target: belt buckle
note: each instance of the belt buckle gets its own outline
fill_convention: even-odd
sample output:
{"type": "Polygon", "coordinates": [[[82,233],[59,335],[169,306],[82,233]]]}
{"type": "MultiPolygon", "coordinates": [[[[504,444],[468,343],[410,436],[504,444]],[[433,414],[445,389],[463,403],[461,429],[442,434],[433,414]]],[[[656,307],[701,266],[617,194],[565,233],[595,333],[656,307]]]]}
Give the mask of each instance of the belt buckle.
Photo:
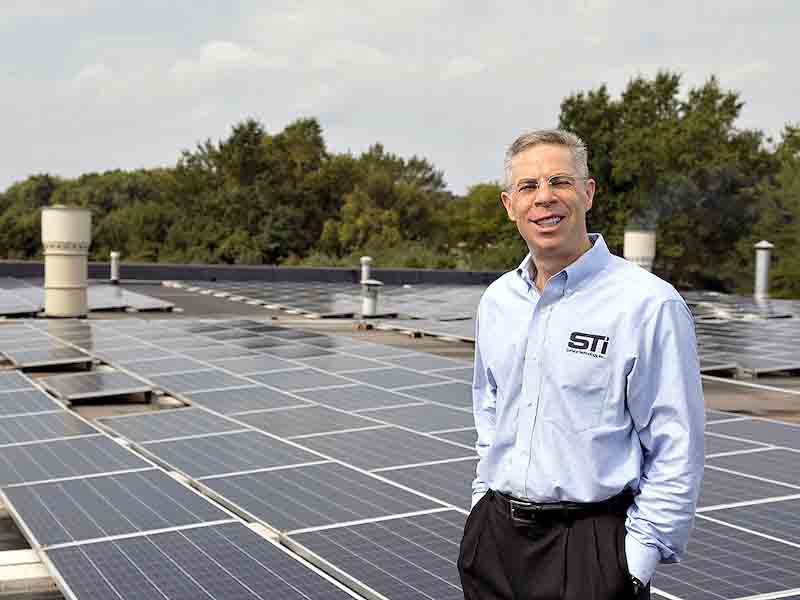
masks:
{"type": "Polygon", "coordinates": [[[510,516],[513,523],[517,525],[532,525],[536,520],[534,513],[537,512],[537,508],[531,504],[510,499],[509,501],[510,509],[510,516]],[[519,509],[526,509],[528,516],[524,517],[519,514],[519,509]]]}

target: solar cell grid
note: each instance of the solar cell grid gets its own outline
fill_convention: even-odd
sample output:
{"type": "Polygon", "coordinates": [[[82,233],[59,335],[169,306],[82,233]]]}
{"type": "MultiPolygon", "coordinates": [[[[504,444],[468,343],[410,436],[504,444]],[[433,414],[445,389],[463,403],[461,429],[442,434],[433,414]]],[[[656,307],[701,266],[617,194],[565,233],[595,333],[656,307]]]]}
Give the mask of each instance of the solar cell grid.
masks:
{"type": "Polygon", "coordinates": [[[427,403],[410,406],[394,407],[360,411],[359,414],[425,433],[442,430],[468,427],[474,423],[474,418],[471,413],[443,406],[427,403]]]}
{"type": "Polygon", "coordinates": [[[387,598],[401,598],[405,600],[463,600],[458,573],[455,567],[465,516],[457,511],[448,511],[293,535],[291,539],[326,561],[370,587],[387,598]]]}
{"type": "Polygon", "coordinates": [[[168,374],[182,372],[195,371],[208,369],[208,365],[202,362],[179,356],[161,358],[127,362],[123,365],[125,369],[139,375],[147,377],[154,375],[168,374]]]}
{"type": "Polygon", "coordinates": [[[264,352],[278,357],[290,359],[304,358],[329,355],[334,353],[332,351],[322,348],[305,344],[286,344],[288,345],[265,347],[261,349],[264,352]]]}
{"type": "Polygon", "coordinates": [[[734,452],[757,449],[766,447],[765,445],[755,442],[751,442],[723,437],[707,433],[705,436],[705,452],[706,456],[719,453],[734,452]]]}
{"type": "Polygon", "coordinates": [[[148,379],[161,388],[176,393],[182,393],[198,391],[249,386],[253,383],[239,376],[230,374],[220,369],[209,369],[194,372],[151,376],[148,379]]]}
{"type": "Polygon", "coordinates": [[[462,367],[466,366],[464,362],[429,354],[417,353],[406,356],[400,356],[388,358],[387,361],[398,366],[419,371],[426,372],[444,369],[462,367]]]}
{"type": "Polygon", "coordinates": [[[295,368],[301,366],[290,361],[263,354],[255,354],[257,355],[246,357],[241,357],[230,359],[213,360],[209,362],[216,367],[224,369],[240,375],[246,375],[254,373],[263,373],[271,371],[295,368]]]}
{"type": "Polygon", "coordinates": [[[318,370],[309,368],[299,368],[295,369],[282,371],[274,371],[264,374],[252,374],[250,378],[266,385],[282,390],[289,391],[345,385],[352,383],[350,380],[333,374],[318,370]]]}
{"type": "Polygon", "coordinates": [[[471,385],[463,382],[448,382],[434,385],[428,385],[405,389],[403,390],[403,394],[424,400],[435,402],[452,406],[457,408],[472,409],[472,396],[471,385]]]}
{"type": "Polygon", "coordinates": [[[34,389],[35,387],[29,379],[20,373],[15,371],[2,371],[0,374],[0,392],[8,392],[27,389],[34,389]]]}
{"type": "Polygon", "coordinates": [[[141,414],[99,419],[101,423],[118,434],[132,441],[143,443],[173,438],[202,435],[243,429],[243,426],[222,417],[198,408],[181,408],[177,409],[156,411],[141,414]]]}
{"type": "Polygon", "coordinates": [[[63,407],[57,403],[52,397],[38,389],[30,389],[11,392],[0,392],[0,417],[55,410],[59,410],[63,407]]]}
{"type": "Polygon", "coordinates": [[[747,506],[735,507],[707,512],[705,515],[732,525],[745,528],[772,536],[796,544],[800,544],[800,498],[796,498],[747,506]]]}
{"type": "Polygon", "coordinates": [[[724,423],[709,423],[707,427],[708,431],[751,440],[800,450],[800,426],[772,421],[752,419],[747,420],[724,423]]]}
{"type": "Polygon", "coordinates": [[[297,392],[297,395],[308,400],[343,410],[354,411],[385,406],[402,405],[415,401],[403,395],[376,387],[360,384],[347,385],[349,386],[316,389],[297,392]]]}
{"type": "Polygon", "coordinates": [[[59,397],[66,400],[71,400],[137,393],[150,391],[150,386],[141,380],[122,372],[93,372],[87,373],[52,376],[40,379],[39,383],[59,397]]]}
{"type": "Polygon", "coordinates": [[[319,456],[268,436],[255,430],[245,432],[229,433],[207,437],[196,437],[173,441],[155,442],[147,445],[147,451],[161,461],[194,478],[199,478],[243,471],[293,465],[320,460],[319,456]]]}
{"type": "Polygon", "coordinates": [[[36,544],[44,546],[198,523],[228,519],[229,515],[195,492],[182,485],[160,470],[154,468],[149,470],[48,483],[18,486],[6,490],[5,495],[12,508],[24,523],[36,544]]]}
{"type": "Polygon", "coordinates": [[[741,531],[698,517],[686,555],[681,563],[661,565],[656,573],[653,584],[656,588],[680,598],[696,600],[714,600],[738,598],[781,592],[800,587],[800,556],[785,544],[741,531]]]}
{"type": "Polygon", "coordinates": [[[477,431],[473,428],[469,428],[465,429],[443,432],[438,432],[434,434],[436,437],[448,440],[452,442],[458,443],[470,448],[474,448],[477,440],[477,431]]]}
{"type": "Polygon", "coordinates": [[[148,468],[152,465],[103,435],[77,437],[69,439],[6,447],[0,454],[0,486],[93,474],[134,469],[148,468]]]}
{"type": "Polygon", "coordinates": [[[744,454],[709,458],[706,464],[711,466],[724,468],[743,473],[757,476],[777,482],[800,486],[800,454],[789,450],[776,449],[744,454]]]}
{"type": "Polygon", "coordinates": [[[297,359],[298,361],[315,368],[336,373],[343,372],[376,368],[385,368],[387,364],[380,362],[360,357],[344,355],[345,354],[332,354],[327,356],[297,359]]]}
{"type": "Polygon", "coordinates": [[[49,550],[46,554],[77,600],[163,600],[167,598],[194,599],[198,598],[223,599],[340,600],[353,597],[241,524],[234,523],[197,528],[49,550]]]}
{"type": "Polygon", "coordinates": [[[733,503],[754,501],[790,495],[800,492],[800,486],[793,487],[785,484],[772,483],[746,476],[709,468],[705,470],[698,505],[700,509],[733,503]]]}
{"type": "Polygon", "coordinates": [[[194,404],[200,405],[223,414],[231,414],[244,411],[281,409],[292,406],[308,405],[308,402],[282,392],[260,385],[255,385],[246,387],[202,392],[195,392],[187,393],[184,397],[194,404]]]}
{"type": "Polygon", "coordinates": [[[477,458],[471,457],[467,459],[401,469],[395,469],[381,473],[383,477],[462,509],[469,510],[471,505],[472,482],[476,476],[477,458]]]}
{"type": "Polygon", "coordinates": [[[331,434],[301,439],[302,445],[352,465],[369,470],[464,457],[473,454],[470,450],[426,436],[392,427],[331,434]]]}
{"type": "Polygon", "coordinates": [[[94,434],[99,433],[96,429],[81,419],[66,411],[29,415],[21,415],[0,418],[0,446],[52,439],[94,434]]]}
{"type": "Polygon", "coordinates": [[[279,530],[292,530],[439,508],[440,504],[340,464],[327,462],[326,463],[205,480],[205,484],[254,518],[258,519],[279,530]]]}
{"type": "Polygon", "coordinates": [[[206,361],[216,359],[231,358],[247,356],[252,356],[257,353],[249,349],[228,345],[222,345],[218,346],[193,349],[185,349],[180,352],[185,355],[200,360],[206,361]]]}
{"type": "Polygon", "coordinates": [[[421,373],[408,369],[396,367],[349,373],[347,377],[366,383],[379,386],[388,389],[396,389],[447,381],[444,379],[434,375],[421,373]]]}
{"type": "Polygon", "coordinates": [[[376,426],[376,422],[359,416],[321,406],[307,406],[281,410],[272,410],[264,412],[252,412],[245,415],[238,415],[236,419],[251,426],[278,436],[289,438],[293,436],[313,434],[359,428],[376,426]]]}

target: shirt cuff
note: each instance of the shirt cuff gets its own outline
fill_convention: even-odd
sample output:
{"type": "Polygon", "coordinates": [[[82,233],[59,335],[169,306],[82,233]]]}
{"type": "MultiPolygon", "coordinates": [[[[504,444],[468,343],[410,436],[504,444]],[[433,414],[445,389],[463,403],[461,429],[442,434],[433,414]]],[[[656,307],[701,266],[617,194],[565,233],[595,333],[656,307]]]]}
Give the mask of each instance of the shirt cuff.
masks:
{"type": "Polygon", "coordinates": [[[641,543],[628,533],[625,538],[625,551],[629,573],[641,581],[645,586],[652,578],[660,559],[660,553],[658,549],[641,543]]]}
{"type": "Polygon", "coordinates": [[[483,491],[478,491],[473,493],[472,496],[471,504],[471,508],[472,510],[475,506],[481,499],[485,494],[487,490],[481,490],[483,491]]]}

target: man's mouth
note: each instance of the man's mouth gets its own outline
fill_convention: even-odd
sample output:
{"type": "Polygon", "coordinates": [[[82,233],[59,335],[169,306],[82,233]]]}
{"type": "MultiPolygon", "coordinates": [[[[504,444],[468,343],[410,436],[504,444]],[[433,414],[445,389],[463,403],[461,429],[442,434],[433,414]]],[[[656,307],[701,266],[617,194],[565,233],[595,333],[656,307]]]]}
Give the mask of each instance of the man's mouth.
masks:
{"type": "Polygon", "coordinates": [[[558,225],[562,221],[563,217],[559,216],[550,216],[539,219],[530,221],[537,225],[541,227],[546,227],[558,225]]]}

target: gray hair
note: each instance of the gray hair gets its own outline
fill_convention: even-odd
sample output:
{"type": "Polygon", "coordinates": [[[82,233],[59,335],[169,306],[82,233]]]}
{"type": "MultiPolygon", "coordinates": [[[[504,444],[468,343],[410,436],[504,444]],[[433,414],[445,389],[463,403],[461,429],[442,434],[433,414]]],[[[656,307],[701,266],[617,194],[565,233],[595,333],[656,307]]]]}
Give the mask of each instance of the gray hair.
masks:
{"type": "Polygon", "coordinates": [[[508,192],[512,184],[512,161],[515,156],[532,147],[540,145],[555,145],[567,147],[571,152],[574,164],[579,176],[588,177],[588,154],[586,145],[580,137],[568,131],[557,129],[544,129],[523,133],[510,145],[505,154],[504,163],[504,187],[508,192]]]}

